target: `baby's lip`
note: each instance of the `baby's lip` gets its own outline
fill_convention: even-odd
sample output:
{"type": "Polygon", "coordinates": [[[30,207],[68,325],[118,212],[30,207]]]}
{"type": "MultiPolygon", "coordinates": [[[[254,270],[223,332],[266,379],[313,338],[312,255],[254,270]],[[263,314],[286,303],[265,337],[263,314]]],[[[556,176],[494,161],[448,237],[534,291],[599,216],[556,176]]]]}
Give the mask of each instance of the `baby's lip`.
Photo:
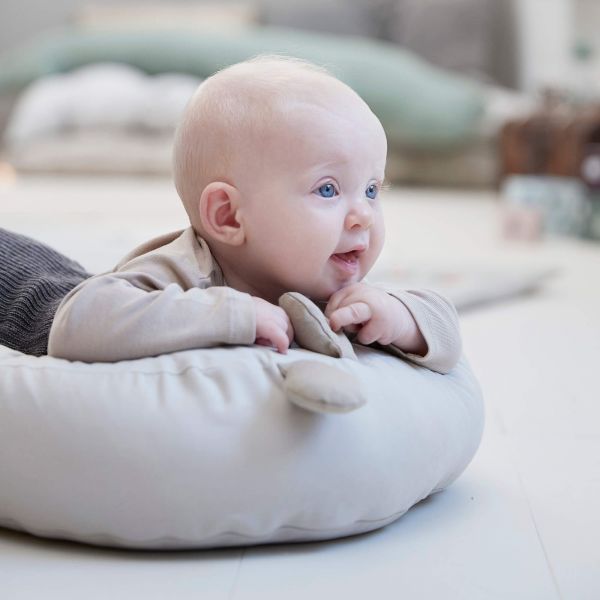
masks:
{"type": "Polygon", "coordinates": [[[334,254],[343,254],[354,253],[358,255],[362,254],[367,248],[368,247],[364,244],[360,244],[362,245],[357,245],[350,248],[349,249],[337,252],[334,254]]]}

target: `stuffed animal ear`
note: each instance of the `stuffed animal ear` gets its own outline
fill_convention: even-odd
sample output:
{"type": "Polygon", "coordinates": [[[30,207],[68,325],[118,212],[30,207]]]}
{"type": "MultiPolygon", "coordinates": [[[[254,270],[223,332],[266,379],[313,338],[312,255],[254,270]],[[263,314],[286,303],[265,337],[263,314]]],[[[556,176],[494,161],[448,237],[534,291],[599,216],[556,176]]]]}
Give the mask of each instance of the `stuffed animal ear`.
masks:
{"type": "Polygon", "coordinates": [[[289,292],[282,295],[278,301],[279,306],[284,310],[289,317],[294,329],[294,339],[300,347],[325,355],[338,358],[348,358],[358,360],[351,343],[343,332],[336,333],[331,328],[328,320],[320,309],[308,298],[298,292],[289,292]]]}
{"type": "Polygon", "coordinates": [[[299,407],[312,412],[327,414],[338,414],[347,413],[358,409],[367,403],[367,394],[359,377],[345,369],[339,368],[340,363],[327,364],[313,359],[296,361],[285,364],[277,364],[283,378],[283,384],[288,400],[299,407]]]}

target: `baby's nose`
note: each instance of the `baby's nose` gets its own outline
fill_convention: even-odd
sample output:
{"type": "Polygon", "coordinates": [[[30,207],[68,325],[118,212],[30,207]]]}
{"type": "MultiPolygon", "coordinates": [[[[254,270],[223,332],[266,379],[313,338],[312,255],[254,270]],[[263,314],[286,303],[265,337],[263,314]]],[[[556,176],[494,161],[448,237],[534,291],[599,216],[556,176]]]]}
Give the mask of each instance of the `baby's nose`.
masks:
{"type": "Polygon", "coordinates": [[[365,201],[354,203],[349,211],[346,218],[346,227],[349,229],[356,227],[368,228],[372,225],[373,219],[373,210],[369,203],[365,201]]]}

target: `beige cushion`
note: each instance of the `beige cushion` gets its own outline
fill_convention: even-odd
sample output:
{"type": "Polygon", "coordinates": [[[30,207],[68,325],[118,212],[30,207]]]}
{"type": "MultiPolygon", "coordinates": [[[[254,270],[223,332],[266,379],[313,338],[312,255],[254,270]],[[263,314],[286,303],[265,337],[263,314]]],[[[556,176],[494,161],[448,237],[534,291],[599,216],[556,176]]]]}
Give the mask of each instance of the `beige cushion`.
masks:
{"type": "Polygon", "coordinates": [[[450,484],[466,468],[478,447],[483,427],[483,403],[480,389],[464,357],[450,374],[441,375],[372,348],[355,345],[356,358],[337,358],[295,347],[285,355],[263,346],[226,346],[182,352],[112,364],[71,362],[50,357],[37,358],[0,347],[0,525],[46,537],[63,538],[99,545],[153,549],[182,549],[330,539],[377,529],[397,519],[415,503],[450,484]],[[367,401],[357,410],[340,414],[322,414],[305,410],[288,401],[294,392],[318,401],[320,385],[329,408],[352,398],[367,401]]]}

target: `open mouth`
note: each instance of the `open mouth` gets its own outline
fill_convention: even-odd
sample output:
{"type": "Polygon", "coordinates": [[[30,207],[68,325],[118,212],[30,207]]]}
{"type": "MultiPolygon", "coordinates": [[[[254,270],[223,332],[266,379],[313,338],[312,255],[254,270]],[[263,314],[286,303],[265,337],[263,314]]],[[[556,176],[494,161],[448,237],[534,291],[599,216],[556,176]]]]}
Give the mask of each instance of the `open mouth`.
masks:
{"type": "Polygon", "coordinates": [[[351,264],[358,261],[357,251],[350,251],[350,252],[335,254],[333,256],[343,261],[351,264]]]}
{"type": "Polygon", "coordinates": [[[350,252],[335,254],[331,256],[331,260],[346,273],[350,273],[352,274],[356,272],[358,268],[358,254],[355,250],[350,252]]]}

